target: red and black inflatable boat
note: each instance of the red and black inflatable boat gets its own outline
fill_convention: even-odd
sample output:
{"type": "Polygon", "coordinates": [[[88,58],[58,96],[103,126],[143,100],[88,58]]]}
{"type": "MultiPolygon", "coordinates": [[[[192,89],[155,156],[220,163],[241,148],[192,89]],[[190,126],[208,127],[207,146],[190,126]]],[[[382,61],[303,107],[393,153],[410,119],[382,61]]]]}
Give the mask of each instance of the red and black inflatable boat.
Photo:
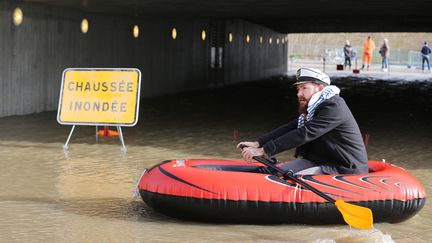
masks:
{"type": "MultiPolygon", "coordinates": [[[[165,161],[145,171],[139,181],[138,188],[141,196],[148,205],[158,211],[170,216],[187,219],[218,222],[275,223],[333,224],[344,222],[342,216],[334,205],[328,202],[309,190],[292,181],[283,179],[274,175],[256,173],[264,165],[257,163],[248,163],[243,161],[225,160],[203,160],[175,160],[165,161]]],[[[327,175],[300,176],[299,178],[335,199],[341,199],[346,202],[370,208],[374,216],[374,222],[387,222],[394,223],[406,220],[416,214],[424,206],[426,199],[426,194],[422,185],[409,172],[386,162],[369,161],[370,173],[365,174],[327,175]]]]}

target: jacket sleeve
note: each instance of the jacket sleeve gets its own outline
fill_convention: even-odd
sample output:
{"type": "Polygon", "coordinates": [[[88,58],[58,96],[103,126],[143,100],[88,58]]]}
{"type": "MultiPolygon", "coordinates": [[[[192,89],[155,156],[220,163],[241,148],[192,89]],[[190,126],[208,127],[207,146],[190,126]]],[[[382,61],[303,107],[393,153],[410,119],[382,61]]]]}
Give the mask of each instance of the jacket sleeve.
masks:
{"type": "Polygon", "coordinates": [[[268,141],[262,145],[266,154],[269,156],[272,156],[279,153],[302,145],[306,143],[314,140],[325,134],[333,129],[342,123],[344,119],[344,115],[338,102],[324,102],[318,106],[315,112],[314,118],[310,121],[305,123],[305,126],[298,128],[292,130],[277,138],[268,141]]]}
{"type": "Polygon", "coordinates": [[[297,128],[297,125],[298,121],[296,118],[288,123],[277,128],[262,136],[258,139],[260,146],[261,147],[269,141],[275,139],[276,139],[285,134],[297,128]]]}

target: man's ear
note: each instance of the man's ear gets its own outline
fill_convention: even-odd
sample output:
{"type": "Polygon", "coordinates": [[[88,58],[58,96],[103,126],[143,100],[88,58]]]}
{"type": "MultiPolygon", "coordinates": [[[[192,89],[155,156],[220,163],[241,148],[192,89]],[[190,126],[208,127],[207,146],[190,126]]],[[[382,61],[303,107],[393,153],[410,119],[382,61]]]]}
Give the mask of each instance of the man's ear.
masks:
{"type": "Polygon", "coordinates": [[[321,91],[326,87],[324,85],[320,84],[319,85],[318,89],[319,87],[319,91],[321,91]]]}

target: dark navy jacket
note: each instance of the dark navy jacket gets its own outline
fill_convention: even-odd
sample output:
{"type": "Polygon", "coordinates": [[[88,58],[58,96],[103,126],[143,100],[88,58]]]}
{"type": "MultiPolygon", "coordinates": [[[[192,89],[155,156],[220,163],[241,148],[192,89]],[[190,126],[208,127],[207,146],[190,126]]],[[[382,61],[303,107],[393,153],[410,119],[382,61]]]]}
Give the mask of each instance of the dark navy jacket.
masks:
{"type": "Polygon", "coordinates": [[[421,50],[421,54],[424,56],[426,56],[430,54],[431,54],[431,49],[428,47],[430,46],[424,45],[421,50]]]}
{"type": "Polygon", "coordinates": [[[259,145],[263,147],[266,154],[271,156],[289,149],[297,148],[297,155],[314,162],[320,165],[324,173],[331,174],[339,173],[341,174],[368,173],[368,160],[366,151],[358,125],[343,98],[336,95],[318,105],[315,111],[313,119],[305,123],[305,126],[297,128],[297,119],[290,122],[266,134],[258,139],[259,145]]]}

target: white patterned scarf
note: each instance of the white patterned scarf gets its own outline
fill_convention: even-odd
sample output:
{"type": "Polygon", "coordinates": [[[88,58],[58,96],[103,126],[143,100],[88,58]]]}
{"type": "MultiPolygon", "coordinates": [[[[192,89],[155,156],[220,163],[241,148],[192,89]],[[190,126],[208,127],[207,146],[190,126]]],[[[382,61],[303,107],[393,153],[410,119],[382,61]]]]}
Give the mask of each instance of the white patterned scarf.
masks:
{"type": "MultiPolygon", "coordinates": [[[[320,92],[315,93],[311,98],[308,104],[306,122],[308,122],[313,119],[314,114],[316,107],[324,101],[336,95],[339,95],[340,91],[341,90],[337,87],[333,85],[328,85],[330,86],[327,86],[320,92]]],[[[305,123],[305,114],[301,114],[298,119],[298,128],[302,127],[305,123]]]]}

